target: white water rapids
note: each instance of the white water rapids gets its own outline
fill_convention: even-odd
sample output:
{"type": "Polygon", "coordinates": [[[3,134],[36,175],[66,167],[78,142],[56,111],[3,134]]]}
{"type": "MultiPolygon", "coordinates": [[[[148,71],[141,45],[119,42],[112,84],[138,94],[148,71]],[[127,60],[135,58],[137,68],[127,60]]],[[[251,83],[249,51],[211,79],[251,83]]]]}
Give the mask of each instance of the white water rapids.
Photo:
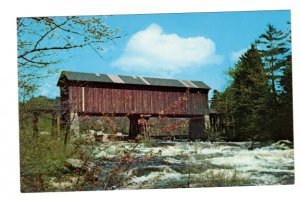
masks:
{"type": "Polygon", "coordinates": [[[155,145],[140,144],[135,147],[135,143],[124,142],[104,143],[96,147],[93,151],[94,158],[99,161],[102,160],[109,160],[100,166],[109,168],[113,165],[110,161],[129,154],[133,162],[125,174],[129,180],[120,189],[159,188],[197,187],[218,186],[260,185],[287,184],[294,184],[294,151],[292,145],[289,141],[280,141],[276,143],[265,145],[258,143],[252,144],[248,142],[213,143],[213,144],[206,142],[158,141],[155,145]]]}

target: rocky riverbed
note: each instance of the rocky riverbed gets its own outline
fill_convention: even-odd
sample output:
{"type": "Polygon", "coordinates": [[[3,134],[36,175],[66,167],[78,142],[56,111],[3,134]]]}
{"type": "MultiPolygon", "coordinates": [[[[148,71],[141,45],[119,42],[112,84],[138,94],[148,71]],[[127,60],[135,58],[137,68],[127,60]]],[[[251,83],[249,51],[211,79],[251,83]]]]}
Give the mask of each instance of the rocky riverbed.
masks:
{"type": "MultiPolygon", "coordinates": [[[[111,185],[106,185],[105,189],[138,189],[161,188],[200,187],[257,185],[294,184],[294,152],[292,143],[288,141],[279,141],[275,143],[268,144],[244,142],[231,142],[227,143],[223,142],[210,143],[206,142],[172,141],[158,141],[150,143],[142,143],[138,144],[123,141],[103,143],[91,148],[87,146],[85,147],[92,157],[92,161],[100,169],[99,178],[103,182],[110,181],[111,185]],[[111,179],[111,174],[118,177],[115,181],[119,184],[115,185],[111,179]]],[[[104,187],[98,187],[99,191],[104,187]]]]}

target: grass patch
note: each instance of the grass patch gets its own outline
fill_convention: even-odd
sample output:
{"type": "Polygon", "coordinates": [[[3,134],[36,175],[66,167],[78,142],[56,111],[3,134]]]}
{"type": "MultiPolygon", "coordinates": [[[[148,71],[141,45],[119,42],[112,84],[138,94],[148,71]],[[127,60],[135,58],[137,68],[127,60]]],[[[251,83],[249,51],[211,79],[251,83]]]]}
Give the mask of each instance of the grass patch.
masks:
{"type": "Polygon", "coordinates": [[[21,184],[21,192],[27,192],[48,191],[45,182],[44,177],[59,177],[63,175],[65,170],[64,165],[65,160],[73,154],[74,150],[70,144],[65,151],[62,141],[57,139],[53,139],[50,135],[40,135],[37,139],[30,135],[20,133],[20,162],[21,184]]]}
{"type": "Polygon", "coordinates": [[[217,171],[209,170],[204,173],[203,173],[198,177],[192,179],[191,182],[191,187],[219,187],[240,186],[244,186],[251,185],[251,181],[250,177],[246,176],[243,175],[235,170],[229,171],[217,171]]]}

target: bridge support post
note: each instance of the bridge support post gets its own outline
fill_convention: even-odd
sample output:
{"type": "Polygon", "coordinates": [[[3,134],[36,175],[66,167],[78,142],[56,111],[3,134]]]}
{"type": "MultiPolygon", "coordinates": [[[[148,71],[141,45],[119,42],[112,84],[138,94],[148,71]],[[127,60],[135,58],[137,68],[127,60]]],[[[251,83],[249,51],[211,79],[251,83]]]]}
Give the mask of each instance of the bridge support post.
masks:
{"type": "Polygon", "coordinates": [[[129,139],[135,139],[137,135],[141,133],[141,129],[138,123],[139,118],[140,120],[140,115],[136,114],[128,116],[129,120],[130,120],[129,133],[129,139]]]}
{"type": "Polygon", "coordinates": [[[205,114],[207,115],[204,115],[205,129],[209,130],[209,129],[213,128],[211,126],[211,122],[209,114],[205,114]]]}
{"type": "Polygon", "coordinates": [[[71,133],[75,134],[74,135],[79,137],[79,118],[78,113],[70,113],[70,129],[71,133]]]}
{"type": "Polygon", "coordinates": [[[140,134],[141,134],[146,127],[146,124],[150,117],[151,116],[145,115],[145,116],[137,114],[135,114],[128,116],[128,117],[130,121],[129,132],[129,139],[134,139],[140,134]],[[140,120],[144,119],[143,120],[145,121],[138,121],[140,120]]]}
{"type": "Polygon", "coordinates": [[[197,139],[201,139],[203,137],[205,129],[205,121],[204,116],[202,116],[198,117],[190,118],[189,125],[189,139],[193,140],[197,139]]]}

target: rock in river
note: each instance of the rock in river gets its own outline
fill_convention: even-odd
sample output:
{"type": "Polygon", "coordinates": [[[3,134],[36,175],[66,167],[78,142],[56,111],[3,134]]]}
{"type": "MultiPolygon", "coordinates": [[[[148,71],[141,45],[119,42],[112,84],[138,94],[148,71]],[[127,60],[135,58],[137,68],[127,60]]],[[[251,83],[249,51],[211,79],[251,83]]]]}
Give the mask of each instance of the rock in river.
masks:
{"type": "Polygon", "coordinates": [[[82,170],[82,172],[86,172],[91,174],[94,178],[98,178],[99,175],[101,171],[101,168],[93,163],[89,161],[87,161],[85,162],[79,159],[68,159],[65,161],[65,165],[68,169],[73,170],[82,170]]]}

